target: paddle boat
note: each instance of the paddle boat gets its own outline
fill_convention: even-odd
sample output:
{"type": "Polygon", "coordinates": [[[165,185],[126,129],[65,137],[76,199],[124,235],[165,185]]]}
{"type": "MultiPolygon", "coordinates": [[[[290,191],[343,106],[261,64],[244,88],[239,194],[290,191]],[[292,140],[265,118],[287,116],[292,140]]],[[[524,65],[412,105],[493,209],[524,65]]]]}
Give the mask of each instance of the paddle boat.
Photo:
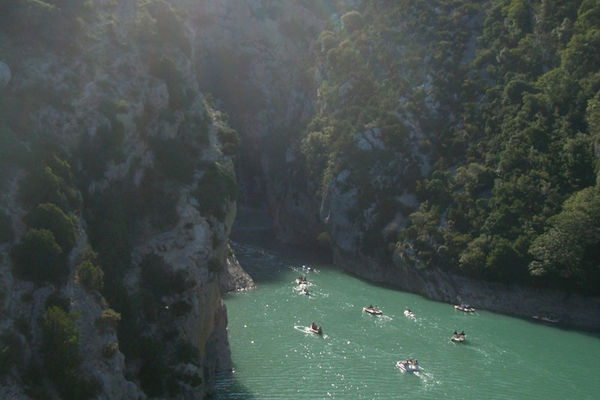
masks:
{"type": "Polygon", "coordinates": [[[454,333],[452,337],[451,336],[451,341],[457,343],[462,343],[464,342],[466,338],[466,333],[465,335],[464,331],[459,334],[455,330],[454,333]]]}
{"type": "Polygon", "coordinates": [[[414,319],[415,317],[414,313],[409,309],[407,308],[404,312],[404,314],[406,317],[414,319]]]}
{"type": "Polygon", "coordinates": [[[534,315],[532,318],[542,322],[551,323],[558,323],[559,321],[559,320],[550,316],[545,316],[534,315]]]}
{"type": "Polygon", "coordinates": [[[363,307],[363,311],[368,313],[372,315],[382,315],[382,311],[375,306],[374,308],[371,304],[370,306],[366,307],[363,307]]]}
{"type": "Polygon", "coordinates": [[[318,335],[322,335],[322,329],[319,325],[318,327],[313,321],[309,327],[308,326],[309,331],[313,333],[318,335]]]}
{"type": "Polygon", "coordinates": [[[420,367],[417,360],[407,359],[409,360],[402,360],[397,362],[395,366],[404,372],[418,372],[420,371],[420,367]]]}
{"type": "Polygon", "coordinates": [[[310,284],[304,276],[301,276],[295,280],[296,284],[299,285],[310,285],[310,284]]]}
{"type": "Polygon", "coordinates": [[[461,303],[463,304],[457,305],[456,305],[453,307],[457,310],[469,313],[475,312],[475,308],[467,304],[461,303]]]}

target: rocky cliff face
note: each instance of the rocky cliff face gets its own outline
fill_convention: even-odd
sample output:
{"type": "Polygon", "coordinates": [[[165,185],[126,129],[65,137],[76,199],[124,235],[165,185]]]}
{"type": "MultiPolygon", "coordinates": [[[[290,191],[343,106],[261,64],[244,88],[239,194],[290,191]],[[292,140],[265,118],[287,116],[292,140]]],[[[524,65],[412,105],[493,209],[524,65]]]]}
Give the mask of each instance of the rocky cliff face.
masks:
{"type": "Polygon", "coordinates": [[[198,85],[196,50],[193,23],[163,2],[96,1],[81,19],[81,48],[40,48],[26,40],[1,32],[0,45],[7,58],[0,60],[0,95],[3,107],[13,107],[19,114],[2,116],[3,141],[11,133],[9,145],[22,146],[34,161],[2,158],[0,211],[10,219],[6,226],[13,233],[0,244],[0,334],[12,335],[16,358],[4,367],[0,394],[1,398],[27,398],[37,392],[53,396],[66,390],[50,383],[43,372],[33,381],[28,377],[31,370],[47,362],[42,353],[44,335],[41,323],[51,304],[58,304],[74,318],[79,344],[80,373],[92,382],[96,399],[131,399],[151,397],[204,398],[213,388],[215,372],[231,369],[226,331],[226,311],[221,298],[222,291],[244,287],[252,280],[243,274],[227,243],[235,213],[235,181],[232,160],[226,146],[232,135],[220,113],[208,104],[198,85]],[[67,160],[75,177],[72,190],[80,199],[80,205],[67,211],[76,223],[76,243],[66,257],[67,276],[57,282],[32,282],[16,278],[11,250],[31,228],[23,221],[32,206],[23,202],[19,189],[35,169],[38,162],[53,154],[67,160]],[[104,288],[101,292],[85,287],[76,271],[91,244],[104,270],[104,288]]]}
{"type": "Polygon", "coordinates": [[[445,302],[450,304],[467,303],[477,308],[528,319],[535,315],[553,315],[564,326],[593,331],[600,331],[600,299],[587,297],[549,289],[525,287],[520,285],[481,281],[458,275],[434,267],[424,269],[409,265],[401,260],[394,260],[393,264],[384,264],[379,260],[369,257],[335,250],[334,255],[334,262],[348,272],[365,279],[417,294],[433,300],[445,302]]]}
{"type": "Polygon", "coordinates": [[[239,154],[238,171],[241,187],[241,200],[249,206],[268,209],[273,217],[273,225],[280,239],[290,242],[314,241],[314,232],[318,224],[318,204],[308,194],[307,183],[299,155],[297,137],[313,114],[315,88],[310,68],[311,56],[316,38],[338,6],[338,1],[311,2],[303,1],[274,2],[261,0],[242,2],[232,0],[203,2],[199,4],[181,0],[180,4],[190,11],[188,25],[192,36],[198,79],[202,88],[214,94],[221,101],[220,106],[229,113],[231,125],[240,132],[243,151],[239,154]],[[212,40],[201,40],[208,37],[212,40]]]}
{"type": "MultiPolygon", "coordinates": [[[[433,223],[424,212],[415,217],[423,219],[418,237],[405,238],[410,214],[421,208],[428,211],[428,203],[423,197],[445,196],[434,185],[440,182],[432,171],[444,170],[453,178],[461,162],[450,159],[457,141],[450,144],[445,139],[446,132],[459,132],[458,138],[470,129],[461,115],[469,107],[479,108],[478,99],[464,107],[457,82],[469,82],[467,68],[476,57],[476,40],[481,34],[485,7],[457,10],[447,4],[438,3],[439,7],[422,7],[412,4],[403,11],[393,4],[358,2],[329,14],[332,22],[313,46],[315,91],[312,85],[315,118],[307,128],[306,140],[314,131],[316,139],[303,141],[302,145],[313,145],[311,157],[323,163],[320,174],[309,183],[311,165],[305,164],[298,141],[289,140],[277,158],[262,162],[261,169],[267,176],[266,186],[275,229],[279,238],[287,242],[312,243],[319,232],[326,231],[332,247],[336,264],[360,276],[421,294],[433,299],[450,302],[466,301],[487,309],[525,317],[540,313],[557,315],[565,324],[590,329],[599,329],[597,299],[562,292],[491,283],[462,277],[449,273],[455,265],[440,269],[424,255],[414,251],[413,245],[419,240],[428,243],[440,262],[456,262],[448,254],[448,246],[441,245],[424,232],[438,228],[443,232],[455,222],[444,207],[433,223]],[[441,21],[442,29],[415,21],[428,13],[432,19],[441,21]],[[359,10],[353,27],[349,14],[346,27],[340,15],[353,8],[359,10]],[[446,18],[445,12],[451,10],[453,17],[446,18]],[[323,180],[327,184],[316,191],[323,180]],[[577,315],[571,312],[574,307],[579,310],[577,315]],[[395,15],[388,21],[386,13],[395,15]]],[[[483,204],[490,198],[490,189],[477,194],[483,204]]],[[[466,239],[457,234],[454,238],[458,241],[466,239]]]]}

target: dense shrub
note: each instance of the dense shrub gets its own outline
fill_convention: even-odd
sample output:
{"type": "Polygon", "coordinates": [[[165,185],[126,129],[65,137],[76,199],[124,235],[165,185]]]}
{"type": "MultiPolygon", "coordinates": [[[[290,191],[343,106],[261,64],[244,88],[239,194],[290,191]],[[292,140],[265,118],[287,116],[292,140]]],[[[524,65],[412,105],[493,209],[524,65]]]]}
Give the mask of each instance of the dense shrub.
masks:
{"type": "Polygon", "coordinates": [[[341,16],[341,23],[345,30],[351,33],[356,31],[360,29],[363,25],[363,18],[362,14],[357,11],[351,11],[346,13],[341,16]]]}
{"type": "Polygon", "coordinates": [[[104,273],[102,269],[98,264],[98,254],[92,250],[89,246],[83,253],[81,262],[78,265],[76,269],[76,274],[80,283],[90,290],[102,291],[104,282],[104,273]]]}
{"type": "Polygon", "coordinates": [[[319,36],[319,42],[321,46],[321,51],[326,52],[332,48],[337,46],[337,39],[334,33],[330,31],[323,31],[319,36]]]}
{"type": "Polygon", "coordinates": [[[42,229],[46,229],[52,232],[57,243],[61,246],[62,250],[65,254],[71,250],[75,243],[76,236],[75,231],[75,224],[72,218],[67,215],[57,206],[51,203],[43,203],[38,205],[35,209],[25,216],[24,220],[30,228],[42,229]]]}
{"type": "Polygon", "coordinates": [[[235,130],[225,126],[219,126],[217,130],[217,135],[222,146],[222,150],[225,155],[232,156],[236,156],[239,144],[239,139],[238,134],[235,130]]]}
{"type": "Polygon", "coordinates": [[[33,169],[25,179],[21,183],[19,195],[22,201],[28,206],[33,207],[41,203],[51,203],[55,204],[63,210],[69,210],[77,208],[79,204],[79,197],[73,185],[73,177],[70,165],[56,156],[47,159],[41,167],[33,169]]]}
{"type": "Polygon", "coordinates": [[[53,306],[48,309],[42,321],[44,361],[50,376],[60,380],[68,375],[75,374],[79,364],[79,332],[73,315],[69,315],[60,308],[53,306]]]}
{"type": "Polygon", "coordinates": [[[547,277],[554,281],[566,281],[588,292],[594,293],[600,283],[600,238],[598,234],[600,230],[600,189],[596,187],[589,187],[574,194],[565,201],[561,212],[547,219],[547,230],[532,242],[529,251],[533,258],[529,266],[531,273],[537,276],[547,277]]]}
{"type": "Polygon", "coordinates": [[[68,273],[68,269],[62,248],[56,243],[53,233],[45,229],[30,229],[23,237],[20,242],[13,247],[11,255],[13,260],[15,269],[14,271],[16,276],[22,279],[37,282],[49,281],[50,282],[60,282],[68,273]]]}
{"type": "Polygon", "coordinates": [[[121,320],[121,314],[110,308],[104,310],[99,318],[97,322],[101,327],[107,327],[116,328],[121,320]]]}
{"type": "Polygon", "coordinates": [[[119,350],[119,346],[118,342],[111,342],[103,346],[101,353],[104,358],[112,358],[117,351],[119,350]]]}
{"type": "Polygon", "coordinates": [[[238,191],[237,184],[232,174],[225,167],[218,163],[212,163],[205,171],[204,175],[200,181],[194,194],[199,204],[199,210],[203,215],[208,216],[212,215],[220,221],[224,221],[226,213],[226,206],[228,203],[236,200],[238,191]]]}
{"type": "Polygon", "coordinates": [[[42,331],[43,335],[42,346],[45,371],[63,398],[69,400],[87,399],[93,397],[99,390],[98,383],[82,377],[80,371],[80,359],[79,348],[80,338],[75,316],[67,313],[58,307],[51,307],[47,311],[42,321],[42,331]]]}

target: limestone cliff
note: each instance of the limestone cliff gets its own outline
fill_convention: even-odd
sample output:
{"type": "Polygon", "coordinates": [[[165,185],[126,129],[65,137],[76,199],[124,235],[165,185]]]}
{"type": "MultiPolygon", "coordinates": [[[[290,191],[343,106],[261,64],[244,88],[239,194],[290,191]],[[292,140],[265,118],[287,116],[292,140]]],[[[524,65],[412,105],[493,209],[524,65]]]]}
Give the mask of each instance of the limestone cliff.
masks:
{"type": "MultiPolygon", "coordinates": [[[[290,243],[314,244],[318,236],[331,245],[337,264],[358,275],[448,302],[470,301],[488,309],[524,316],[543,312],[558,315],[566,323],[588,328],[597,328],[597,300],[548,290],[507,285],[460,277],[457,257],[451,258],[448,248],[464,248],[466,238],[456,226],[456,215],[472,215],[472,209],[488,204],[493,181],[501,165],[482,168],[451,156],[469,148],[464,157],[470,161],[481,149],[468,141],[482,133],[494,138],[493,123],[478,126],[481,105],[491,77],[477,61],[478,55],[491,56],[487,49],[477,49],[477,38],[481,36],[488,9],[480,3],[458,5],[440,1],[430,5],[407,2],[402,7],[395,3],[354,1],[328,3],[332,7],[323,15],[302,7],[308,2],[293,2],[269,8],[259,0],[234,9],[228,2],[212,8],[220,16],[216,25],[207,24],[201,29],[218,38],[218,31],[228,32],[212,45],[203,44],[213,55],[226,48],[222,57],[237,59],[238,69],[226,72],[243,78],[240,91],[222,91],[222,97],[240,127],[246,147],[262,150],[242,157],[245,202],[269,209],[277,238],[290,243]],[[443,177],[464,183],[455,185],[456,197],[463,200],[467,186],[478,180],[477,193],[449,215],[443,177]],[[289,11],[308,27],[299,43],[305,43],[304,48],[288,44],[282,33],[289,11]],[[294,85],[293,75],[280,81],[277,65],[286,65],[289,60],[311,72],[305,85],[294,85]],[[419,220],[420,231],[409,236],[410,215],[421,210],[413,218],[419,220]],[[288,111],[306,109],[316,117],[309,123],[302,113],[288,111]],[[300,92],[302,102],[283,99],[281,88],[295,99],[300,92]],[[568,311],[575,306],[582,312],[575,319],[568,311]],[[478,90],[471,85],[476,77],[484,83],[478,90]],[[435,196],[442,206],[430,206],[435,196]],[[429,252],[415,250],[418,243],[429,252]],[[468,120],[463,117],[471,112],[475,118],[468,120]],[[316,36],[314,30],[328,29],[316,36]]],[[[213,57],[203,63],[202,73],[218,81],[223,71],[215,71],[213,57]]],[[[513,229],[527,232],[531,221],[513,229]]],[[[485,155],[482,165],[495,157],[494,153],[485,155]]],[[[542,201],[554,201],[545,191],[542,201]]],[[[477,268],[484,269],[485,260],[479,259],[477,268]]],[[[499,100],[487,104],[493,111],[499,100]]],[[[505,154],[519,153],[516,148],[505,154]]],[[[285,69],[296,71],[295,65],[285,69]]]]}
{"type": "Polygon", "coordinates": [[[2,364],[1,398],[86,397],[109,399],[131,399],[151,397],[203,398],[213,390],[215,372],[231,369],[226,330],[227,317],[220,293],[249,284],[227,242],[236,211],[236,187],[232,159],[237,134],[228,127],[224,115],[209,104],[198,85],[197,60],[202,58],[195,45],[194,26],[181,11],[164,2],[98,1],[83,6],[59,8],[40,2],[26,9],[13,2],[2,7],[4,15],[43,17],[39,25],[33,24],[28,35],[18,36],[19,23],[5,24],[0,32],[1,53],[8,56],[0,61],[0,99],[3,113],[1,123],[3,144],[0,173],[2,230],[10,233],[0,237],[0,330],[4,350],[13,356],[2,364]],[[54,203],[74,226],[74,244],[66,248],[58,277],[23,272],[13,253],[35,226],[28,217],[41,204],[54,203]],[[47,370],[52,359],[46,351],[49,334],[45,322],[56,304],[58,315],[69,315],[64,328],[72,332],[80,351],[70,360],[81,376],[81,393],[60,383],[70,377],[47,370]],[[48,176],[70,195],[63,205],[35,177],[48,176]],[[104,273],[92,281],[82,273],[81,264],[98,264],[104,273]],[[49,37],[39,39],[46,29],[63,34],[58,45],[49,37]],[[10,147],[23,153],[5,153],[10,147]],[[220,282],[238,281],[231,287],[220,282]]]}
{"type": "Polygon", "coordinates": [[[201,86],[221,100],[221,107],[229,113],[231,125],[240,132],[242,151],[239,156],[237,171],[240,179],[241,201],[249,206],[269,210],[273,218],[273,226],[279,238],[289,242],[314,242],[314,231],[318,225],[318,204],[309,194],[298,146],[298,138],[314,111],[314,80],[310,68],[312,52],[318,35],[338,9],[339,1],[293,1],[277,2],[262,0],[240,2],[235,0],[195,2],[180,0],[190,12],[189,17],[198,77],[201,86]],[[201,40],[207,36],[212,40],[201,40]]]}

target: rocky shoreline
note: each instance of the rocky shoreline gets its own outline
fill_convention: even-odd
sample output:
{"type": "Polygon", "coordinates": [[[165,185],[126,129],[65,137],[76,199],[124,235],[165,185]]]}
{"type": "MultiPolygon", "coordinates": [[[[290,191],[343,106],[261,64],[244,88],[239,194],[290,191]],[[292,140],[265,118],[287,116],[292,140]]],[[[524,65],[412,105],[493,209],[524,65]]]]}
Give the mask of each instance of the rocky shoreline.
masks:
{"type": "Polygon", "coordinates": [[[230,255],[226,258],[224,267],[219,276],[221,292],[224,293],[228,292],[250,290],[255,288],[255,284],[252,278],[241,266],[234,253],[230,250],[230,255]]]}
{"type": "Polygon", "coordinates": [[[600,298],[586,297],[561,291],[482,281],[460,276],[435,268],[421,270],[410,266],[384,266],[374,259],[362,258],[342,253],[338,250],[334,252],[334,264],[351,274],[375,283],[388,285],[394,288],[421,295],[429,299],[454,304],[464,302],[472,305],[477,308],[512,316],[530,319],[535,315],[551,315],[559,320],[558,326],[596,332],[600,332],[600,298]]]}

